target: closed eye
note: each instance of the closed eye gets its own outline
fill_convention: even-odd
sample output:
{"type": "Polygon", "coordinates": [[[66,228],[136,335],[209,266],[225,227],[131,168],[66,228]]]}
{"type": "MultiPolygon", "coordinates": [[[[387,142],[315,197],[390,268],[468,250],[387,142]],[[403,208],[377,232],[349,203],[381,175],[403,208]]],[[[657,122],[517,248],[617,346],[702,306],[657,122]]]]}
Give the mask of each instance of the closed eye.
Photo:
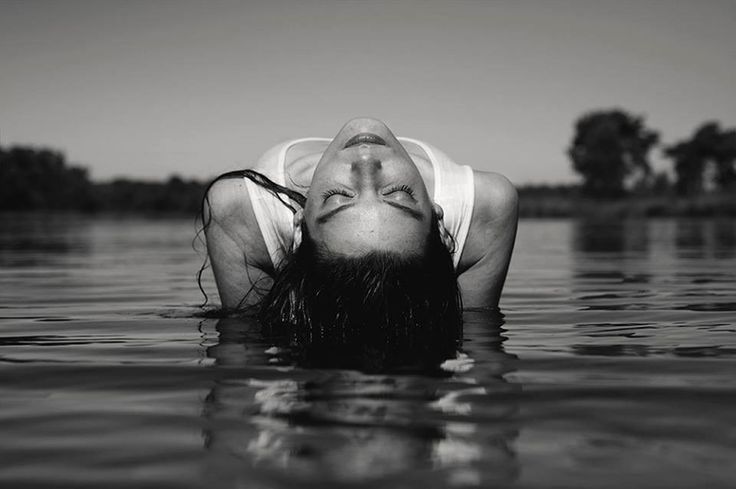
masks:
{"type": "Polygon", "coordinates": [[[322,193],[323,202],[326,202],[330,197],[337,196],[343,196],[349,198],[353,197],[349,192],[343,189],[339,188],[333,188],[327,190],[322,193]]]}
{"type": "MultiPolygon", "coordinates": [[[[426,217],[415,207],[417,207],[413,189],[406,185],[398,185],[387,188],[381,193],[385,200],[385,204],[398,209],[417,221],[422,221],[426,217]]],[[[355,205],[355,194],[350,191],[340,188],[333,188],[325,191],[321,194],[324,200],[325,207],[331,208],[317,217],[317,223],[322,224],[326,222],[336,215],[355,205]]]]}
{"type": "Polygon", "coordinates": [[[406,185],[397,185],[391,187],[384,192],[383,193],[384,196],[395,198],[403,198],[407,196],[413,200],[414,200],[414,192],[412,188],[406,185]]]}

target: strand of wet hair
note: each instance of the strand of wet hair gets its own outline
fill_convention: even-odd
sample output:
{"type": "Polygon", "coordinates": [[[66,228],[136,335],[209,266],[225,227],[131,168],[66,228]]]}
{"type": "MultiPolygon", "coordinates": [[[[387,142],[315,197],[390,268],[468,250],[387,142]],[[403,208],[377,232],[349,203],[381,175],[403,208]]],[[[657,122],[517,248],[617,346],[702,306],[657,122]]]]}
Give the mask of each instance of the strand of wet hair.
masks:
{"type": "MultiPolygon", "coordinates": [[[[247,178],[257,185],[269,192],[293,213],[298,212],[293,203],[304,209],[306,198],[302,193],[278,184],[260,172],[250,169],[243,169],[226,172],[213,179],[207,186],[201,201],[198,219],[203,225],[196,232],[191,245],[196,251],[196,244],[198,240],[206,245],[206,241],[201,237],[210,224],[214,216],[209,205],[209,193],[212,187],[220,180],[236,178],[247,178]]],[[[196,275],[197,285],[205,301],[200,305],[201,309],[209,303],[209,297],[202,284],[202,277],[204,272],[210,265],[207,253],[202,264],[196,275]]],[[[255,284],[253,284],[240,301],[237,310],[246,300],[247,296],[255,290],[255,284]]],[[[247,262],[245,255],[243,259],[247,262]]]]}

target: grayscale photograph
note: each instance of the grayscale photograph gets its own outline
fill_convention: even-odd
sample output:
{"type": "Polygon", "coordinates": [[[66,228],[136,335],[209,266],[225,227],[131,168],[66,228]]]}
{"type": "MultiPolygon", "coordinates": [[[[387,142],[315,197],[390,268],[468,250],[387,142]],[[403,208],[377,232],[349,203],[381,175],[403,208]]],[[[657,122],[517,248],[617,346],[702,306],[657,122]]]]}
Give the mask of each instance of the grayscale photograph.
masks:
{"type": "Polygon", "coordinates": [[[11,489],[281,489],[606,488],[733,489],[736,480],[736,0],[0,0],[0,487],[11,489]]]}

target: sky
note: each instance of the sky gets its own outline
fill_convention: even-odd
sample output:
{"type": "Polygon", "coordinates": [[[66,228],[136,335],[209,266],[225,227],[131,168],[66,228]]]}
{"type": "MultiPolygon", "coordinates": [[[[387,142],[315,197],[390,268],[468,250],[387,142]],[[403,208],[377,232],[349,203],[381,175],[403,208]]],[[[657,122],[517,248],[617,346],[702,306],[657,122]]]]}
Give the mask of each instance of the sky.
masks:
{"type": "MultiPolygon", "coordinates": [[[[121,176],[158,180],[173,174],[207,179],[228,170],[246,167],[271,146],[283,140],[308,136],[333,137],[345,121],[358,115],[382,118],[396,134],[428,141],[461,163],[502,173],[518,184],[563,183],[577,180],[565,152],[573,134],[573,124],[584,112],[620,107],[639,115],[669,143],[687,137],[705,120],[718,120],[728,128],[736,125],[736,1],[636,1],[542,0],[532,1],[334,0],[194,1],[176,0],[0,0],[0,145],[34,144],[63,150],[70,162],[88,167],[95,181],[121,176]]],[[[653,156],[655,170],[671,166],[656,152],[653,156]]]]}

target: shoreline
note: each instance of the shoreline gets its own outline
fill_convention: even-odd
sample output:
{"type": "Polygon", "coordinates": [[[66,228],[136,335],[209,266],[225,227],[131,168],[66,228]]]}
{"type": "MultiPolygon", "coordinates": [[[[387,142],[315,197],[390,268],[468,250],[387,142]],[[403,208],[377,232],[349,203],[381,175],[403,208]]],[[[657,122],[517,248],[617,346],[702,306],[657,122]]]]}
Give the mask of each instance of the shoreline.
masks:
{"type": "Polygon", "coordinates": [[[562,195],[554,193],[532,193],[520,188],[519,193],[519,218],[595,218],[662,217],[736,217],[736,195],[727,193],[712,193],[689,197],[681,197],[673,195],[637,196],[630,196],[614,200],[600,200],[570,195],[562,195]]]}

